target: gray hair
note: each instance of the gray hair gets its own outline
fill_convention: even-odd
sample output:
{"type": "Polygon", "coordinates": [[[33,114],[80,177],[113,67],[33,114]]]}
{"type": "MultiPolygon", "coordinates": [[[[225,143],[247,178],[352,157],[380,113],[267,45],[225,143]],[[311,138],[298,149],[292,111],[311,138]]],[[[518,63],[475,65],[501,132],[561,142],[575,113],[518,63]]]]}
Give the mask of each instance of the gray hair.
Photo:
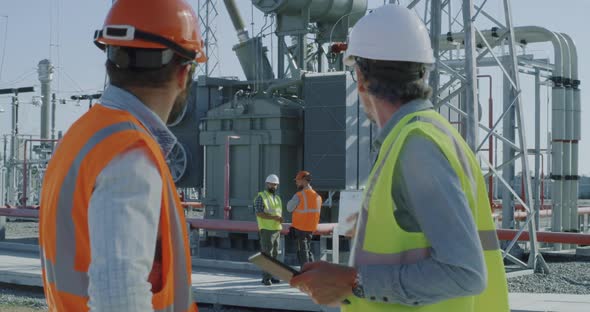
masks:
{"type": "Polygon", "coordinates": [[[373,60],[356,57],[356,63],[363,76],[368,83],[368,92],[374,96],[393,103],[399,101],[403,104],[416,99],[429,99],[432,93],[432,88],[427,84],[428,68],[426,64],[410,62],[388,61],[373,60]]]}

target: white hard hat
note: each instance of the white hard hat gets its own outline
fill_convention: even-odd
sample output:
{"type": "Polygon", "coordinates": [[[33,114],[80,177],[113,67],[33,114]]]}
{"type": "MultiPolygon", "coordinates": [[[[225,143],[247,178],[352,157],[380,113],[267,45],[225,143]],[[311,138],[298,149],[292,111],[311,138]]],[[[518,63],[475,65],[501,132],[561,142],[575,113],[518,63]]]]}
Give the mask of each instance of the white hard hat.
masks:
{"type": "Polygon", "coordinates": [[[344,58],[344,63],[349,66],[354,65],[354,57],[360,57],[374,60],[411,62],[427,64],[435,63],[429,34],[425,26],[416,13],[404,7],[392,4],[388,4],[378,8],[361,18],[352,29],[349,35],[348,46],[344,58]]]}
{"type": "Polygon", "coordinates": [[[266,179],[265,183],[270,183],[279,184],[279,179],[277,175],[275,174],[270,174],[266,179]]]}

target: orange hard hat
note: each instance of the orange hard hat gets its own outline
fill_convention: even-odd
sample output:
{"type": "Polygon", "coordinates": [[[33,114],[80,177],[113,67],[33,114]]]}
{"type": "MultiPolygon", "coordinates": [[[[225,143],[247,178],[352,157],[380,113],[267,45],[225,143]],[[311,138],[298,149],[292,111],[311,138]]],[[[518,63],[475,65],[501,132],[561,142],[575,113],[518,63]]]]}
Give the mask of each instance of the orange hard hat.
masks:
{"type": "Polygon", "coordinates": [[[298,172],[295,178],[295,180],[299,180],[304,179],[309,180],[307,181],[311,180],[311,173],[307,171],[301,171],[299,172],[298,172]]]}
{"type": "Polygon", "coordinates": [[[197,17],[191,6],[185,0],[117,0],[112,6],[106,18],[102,29],[95,31],[94,43],[102,49],[108,46],[148,49],[169,49],[184,58],[202,63],[208,59],[203,51],[203,43],[197,17]]]}

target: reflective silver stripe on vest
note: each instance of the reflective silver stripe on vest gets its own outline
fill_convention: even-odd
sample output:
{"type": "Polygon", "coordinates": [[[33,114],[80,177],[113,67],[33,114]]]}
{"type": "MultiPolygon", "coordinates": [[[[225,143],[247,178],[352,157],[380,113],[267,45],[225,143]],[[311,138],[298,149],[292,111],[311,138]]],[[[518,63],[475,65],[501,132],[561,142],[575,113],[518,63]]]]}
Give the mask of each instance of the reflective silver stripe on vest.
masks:
{"type": "Polygon", "coordinates": [[[262,192],[261,195],[263,201],[264,207],[265,214],[270,212],[270,205],[269,200],[267,194],[264,193],[266,192],[262,192]]]}
{"type": "Polygon", "coordinates": [[[485,251],[499,250],[500,246],[496,230],[494,229],[492,230],[482,230],[478,231],[479,236],[481,244],[482,244],[482,249],[485,251]]]}
{"type": "Polygon", "coordinates": [[[58,199],[56,218],[56,255],[55,253],[56,264],[49,260],[42,254],[42,260],[46,273],[47,282],[54,284],[57,290],[69,293],[77,296],[84,297],[88,296],[88,273],[74,270],[76,250],[75,229],[74,221],[72,216],[74,196],[76,189],[76,184],[81,165],[84,159],[91,150],[102,141],[108,137],[118,132],[129,130],[141,130],[133,122],[122,122],[104,128],[93,135],[85,144],[76,156],[63,181],[58,199]]]}
{"type": "Polygon", "coordinates": [[[320,208],[309,208],[307,200],[307,197],[304,191],[302,191],[300,192],[303,199],[303,209],[296,209],[295,212],[300,213],[316,213],[320,212],[320,208]]]}
{"type": "Polygon", "coordinates": [[[275,208],[279,202],[280,204],[280,197],[278,197],[278,195],[271,196],[265,192],[261,192],[262,199],[265,206],[264,208],[265,213],[272,214],[276,213],[278,211],[275,211],[274,206],[275,208]]]}
{"type": "Polygon", "coordinates": [[[189,275],[193,272],[187,272],[187,267],[184,240],[182,229],[185,225],[181,224],[174,198],[175,194],[175,186],[167,182],[167,187],[169,194],[168,200],[169,207],[168,212],[170,223],[172,243],[172,247],[174,252],[174,303],[173,307],[169,307],[166,311],[177,312],[182,312],[187,310],[193,303],[191,285],[189,283],[189,275]]]}
{"type": "MultiPolygon", "coordinates": [[[[416,248],[393,254],[382,254],[374,253],[363,250],[357,251],[356,260],[355,264],[360,265],[392,264],[412,264],[430,257],[431,252],[431,248],[416,248]]],[[[496,230],[488,230],[486,231],[478,231],[480,241],[482,246],[482,250],[487,251],[497,250],[500,248],[496,230]]]]}

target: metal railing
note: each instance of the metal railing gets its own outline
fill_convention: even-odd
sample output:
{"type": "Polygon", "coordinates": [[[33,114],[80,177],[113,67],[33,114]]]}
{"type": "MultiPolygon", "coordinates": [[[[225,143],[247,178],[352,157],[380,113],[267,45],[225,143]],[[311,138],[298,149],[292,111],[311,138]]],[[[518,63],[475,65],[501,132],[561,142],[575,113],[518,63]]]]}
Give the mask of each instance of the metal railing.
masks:
{"type": "MultiPolygon", "coordinates": [[[[252,221],[242,221],[205,219],[187,218],[189,224],[191,229],[191,255],[198,257],[199,253],[197,244],[200,237],[200,229],[212,231],[221,231],[247,233],[258,233],[259,231],[257,223],[252,221]]],[[[337,229],[337,223],[324,223],[318,225],[317,230],[312,234],[320,236],[320,259],[327,260],[327,256],[331,254],[331,259],[333,263],[339,263],[339,237],[337,229]],[[327,240],[332,238],[332,249],[327,249],[327,240]]],[[[284,247],[285,249],[284,238],[289,232],[291,225],[290,223],[283,223],[281,233],[280,255],[284,255],[284,247]]]]}
{"type": "MultiPolygon", "coordinates": [[[[590,232],[589,216],[590,214],[590,207],[586,206],[578,206],[579,223],[581,226],[580,230],[582,233],[586,233],[590,232]]],[[[519,221],[526,221],[527,216],[526,212],[520,211],[514,211],[514,220],[519,221]]],[[[539,213],[540,217],[552,217],[552,209],[542,209],[539,213]]],[[[502,216],[501,212],[493,212],[493,218],[496,225],[502,220],[502,216]]]]}
{"type": "MultiPolygon", "coordinates": [[[[218,220],[187,218],[187,223],[193,233],[200,229],[214,231],[228,231],[250,233],[258,232],[258,227],[256,222],[244,221],[218,220]]],[[[583,245],[590,245],[590,234],[586,233],[544,232],[537,232],[537,237],[539,242],[552,243],[559,243],[583,245]]],[[[339,236],[336,223],[326,223],[318,225],[318,230],[313,234],[320,235],[320,240],[332,239],[332,250],[322,250],[322,258],[329,254],[332,254],[332,260],[335,264],[339,262],[339,236]]],[[[39,209],[4,208],[0,208],[0,216],[27,218],[38,218],[39,213],[39,209]]],[[[502,229],[496,229],[499,240],[510,240],[517,236],[518,230],[502,229]]],[[[291,224],[285,223],[281,232],[284,237],[289,231],[291,224]]],[[[518,239],[520,241],[528,241],[529,235],[525,230],[518,239]]],[[[585,217],[587,223],[588,216],[586,212],[585,217]]]]}

